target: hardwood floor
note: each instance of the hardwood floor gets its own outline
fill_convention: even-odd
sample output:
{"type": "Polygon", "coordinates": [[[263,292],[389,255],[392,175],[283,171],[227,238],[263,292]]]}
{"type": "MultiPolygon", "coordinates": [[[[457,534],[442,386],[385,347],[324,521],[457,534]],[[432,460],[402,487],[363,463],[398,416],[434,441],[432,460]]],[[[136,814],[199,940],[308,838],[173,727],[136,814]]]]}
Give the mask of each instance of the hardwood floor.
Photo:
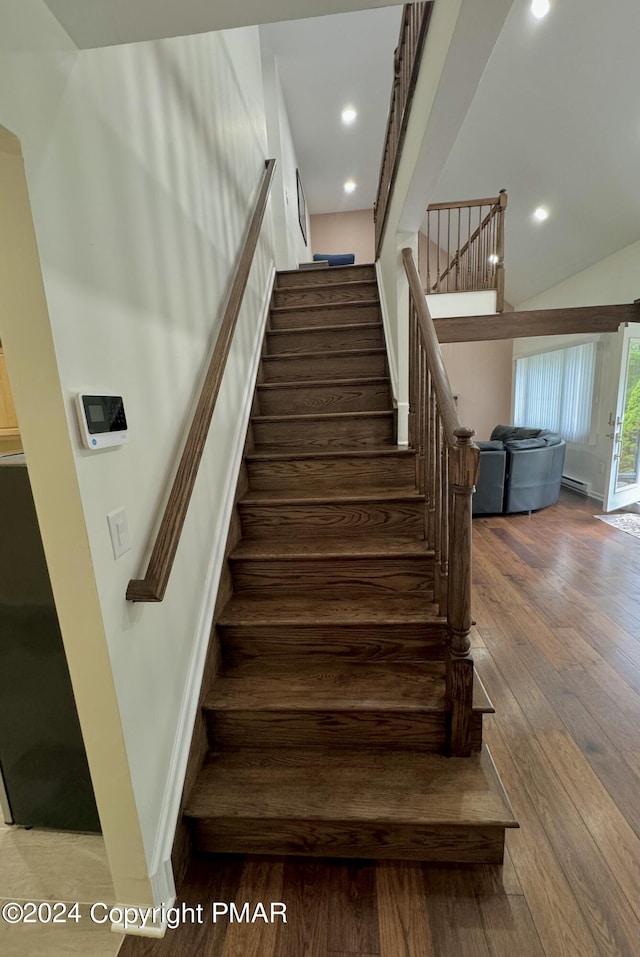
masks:
{"type": "Polygon", "coordinates": [[[208,957],[496,957],[636,957],[640,951],[640,557],[640,541],[593,519],[598,504],[564,492],[560,504],[532,515],[474,519],[475,627],[472,652],[478,672],[497,710],[485,720],[485,735],[521,827],[507,832],[505,867],[432,865],[408,861],[348,862],[283,858],[219,857],[194,861],[183,892],[184,900],[205,905],[205,919],[212,901],[286,902],[288,924],[210,923],[169,931],[163,941],[128,938],[120,957],[158,957],[202,954],[208,957]]]}

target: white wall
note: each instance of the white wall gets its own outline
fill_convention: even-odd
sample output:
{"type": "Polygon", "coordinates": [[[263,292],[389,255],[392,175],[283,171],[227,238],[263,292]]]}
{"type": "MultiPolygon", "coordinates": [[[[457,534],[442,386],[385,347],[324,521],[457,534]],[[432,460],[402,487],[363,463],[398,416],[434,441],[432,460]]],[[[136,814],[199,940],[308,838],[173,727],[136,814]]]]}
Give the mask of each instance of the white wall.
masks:
{"type": "Polygon", "coordinates": [[[273,216],[276,229],[276,262],[278,270],[297,269],[299,263],[311,260],[309,212],[306,208],[305,219],[307,241],[306,245],[300,226],[298,212],[296,171],[298,165],[276,59],[265,38],[261,34],[261,47],[268,145],[270,155],[277,160],[272,197],[273,216]]]}
{"type": "Polygon", "coordinates": [[[354,253],[356,264],[366,264],[375,262],[375,237],[373,215],[373,208],[360,210],[311,215],[311,245],[313,254],[326,254],[354,253]]]}
{"type": "MultiPolygon", "coordinates": [[[[222,556],[213,552],[214,543],[223,544],[225,509],[236,478],[230,473],[242,427],[238,413],[250,391],[250,377],[275,254],[268,220],[263,232],[204,458],[165,601],[160,605],[131,605],[124,600],[127,581],[143,572],[146,545],[167,488],[172,459],[183,435],[196,379],[202,371],[267,156],[264,106],[258,28],[77,53],[40,0],[0,0],[0,122],[21,139],[51,325],[52,346],[67,416],[59,446],[71,444],[102,621],[95,626],[106,645],[149,874],[167,864],[183,748],[186,719],[222,556]],[[70,404],[76,390],[123,394],[131,430],[129,445],[93,454],[80,448],[70,404]],[[114,562],[106,522],[106,513],[119,505],[126,508],[133,540],[132,550],[114,562]]],[[[12,328],[5,343],[28,460],[30,435],[35,437],[38,411],[29,400],[29,389],[12,374],[26,367],[29,329],[12,328]]],[[[105,720],[85,688],[77,700],[92,773],[101,763],[93,732],[105,720]]],[[[132,891],[123,872],[127,857],[110,854],[116,892],[149,899],[143,880],[132,891]]],[[[98,808],[105,811],[129,785],[115,776],[109,789],[96,785],[98,808]]],[[[72,641],[67,647],[72,679],[81,680],[83,648],[72,641]]],[[[69,604],[68,583],[52,568],[55,598],[69,604]]],[[[45,550],[56,552],[46,514],[42,521],[45,550]]],[[[48,476],[37,469],[31,477],[36,491],[46,487],[48,476]]],[[[118,834],[105,829],[107,852],[117,844],[118,834]]],[[[83,546],[72,537],[64,544],[72,551],[83,546]]],[[[51,434],[52,463],[57,445],[51,434]]]]}
{"type": "MultiPolygon", "coordinates": [[[[538,337],[514,340],[514,359],[550,349],[567,347],[594,337],[599,341],[597,375],[594,399],[594,428],[591,442],[583,445],[568,445],[564,472],[572,477],[588,483],[596,496],[602,496],[604,491],[605,474],[609,466],[612,448],[610,436],[609,416],[615,412],[619,374],[620,352],[617,334],[603,334],[595,337],[575,336],[538,337]]],[[[640,297],[640,242],[636,242],[522,304],[517,309],[525,310],[625,303],[631,302],[640,297]]]]}

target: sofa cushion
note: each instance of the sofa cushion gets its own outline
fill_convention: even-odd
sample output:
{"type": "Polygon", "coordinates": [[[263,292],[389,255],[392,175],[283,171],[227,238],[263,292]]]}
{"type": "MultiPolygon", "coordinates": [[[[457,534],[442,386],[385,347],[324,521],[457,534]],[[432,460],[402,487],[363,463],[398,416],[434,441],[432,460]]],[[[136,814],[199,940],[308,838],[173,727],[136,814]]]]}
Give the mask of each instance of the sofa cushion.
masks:
{"type": "Polygon", "coordinates": [[[507,441],[504,444],[507,449],[512,450],[518,450],[533,449],[546,448],[547,444],[544,439],[538,438],[525,438],[521,439],[515,439],[507,441]]]}
{"type": "Polygon", "coordinates": [[[563,442],[563,438],[560,434],[553,432],[549,430],[541,430],[538,436],[539,439],[544,439],[546,446],[553,446],[561,444],[563,442]]]}
{"type": "Polygon", "coordinates": [[[538,437],[541,430],[537,428],[518,427],[507,425],[497,425],[494,429],[491,435],[491,440],[498,440],[504,442],[515,440],[534,438],[538,437]]]}
{"type": "Polygon", "coordinates": [[[475,442],[475,443],[481,451],[500,451],[504,450],[504,443],[501,441],[479,440],[475,442]]]}

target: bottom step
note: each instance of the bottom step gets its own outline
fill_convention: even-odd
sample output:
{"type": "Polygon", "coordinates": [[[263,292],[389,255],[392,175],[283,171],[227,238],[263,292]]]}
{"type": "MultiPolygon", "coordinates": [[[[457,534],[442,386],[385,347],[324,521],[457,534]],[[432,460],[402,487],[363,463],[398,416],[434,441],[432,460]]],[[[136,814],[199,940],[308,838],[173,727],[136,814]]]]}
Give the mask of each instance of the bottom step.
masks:
{"type": "Polygon", "coordinates": [[[464,863],[502,863],[505,828],[518,826],[493,762],[485,746],[480,753],[467,758],[447,758],[440,755],[365,751],[241,750],[209,756],[190,796],[185,813],[192,830],[194,850],[201,853],[240,853],[365,858],[391,858],[464,863]]]}

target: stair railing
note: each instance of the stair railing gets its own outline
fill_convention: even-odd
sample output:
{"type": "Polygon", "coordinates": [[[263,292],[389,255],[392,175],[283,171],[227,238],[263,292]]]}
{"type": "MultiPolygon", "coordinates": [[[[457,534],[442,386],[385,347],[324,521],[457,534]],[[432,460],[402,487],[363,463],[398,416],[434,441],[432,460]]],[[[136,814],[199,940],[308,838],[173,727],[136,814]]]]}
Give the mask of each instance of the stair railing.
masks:
{"type": "Polygon", "coordinates": [[[427,278],[426,290],[429,294],[491,290],[496,290],[496,312],[501,313],[504,308],[504,215],[507,204],[507,193],[503,189],[497,197],[465,201],[430,204],[427,210],[427,262],[424,270],[427,278]]]}
{"type": "Polygon", "coordinates": [[[376,259],[379,258],[392,195],[405,136],[433,4],[432,2],[418,2],[404,4],[398,44],[394,53],[394,76],[377,193],[374,209],[376,259]]]}
{"type": "Polygon", "coordinates": [[[268,201],[276,160],[268,159],[265,165],[256,202],[239,258],[233,282],[225,306],[218,334],[175,477],[157,532],[144,579],[131,579],[126,592],[127,600],[138,602],[159,602],[163,600],[182,532],[202,455],[225,369],[268,201]]]}
{"type": "Polygon", "coordinates": [[[416,485],[425,496],[424,533],[427,546],[433,550],[435,567],[434,590],[440,613],[447,620],[447,696],[450,719],[450,750],[453,755],[470,754],[473,680],[473,662],[469,656],[471,624],[471,533],[472,497],[479,470],[479,448],[473,443],[474,429],[461,427],[435,330],[412,252],[407,248],[401,252],[409,285],[409,442],[416,452],[416,485]]]}

